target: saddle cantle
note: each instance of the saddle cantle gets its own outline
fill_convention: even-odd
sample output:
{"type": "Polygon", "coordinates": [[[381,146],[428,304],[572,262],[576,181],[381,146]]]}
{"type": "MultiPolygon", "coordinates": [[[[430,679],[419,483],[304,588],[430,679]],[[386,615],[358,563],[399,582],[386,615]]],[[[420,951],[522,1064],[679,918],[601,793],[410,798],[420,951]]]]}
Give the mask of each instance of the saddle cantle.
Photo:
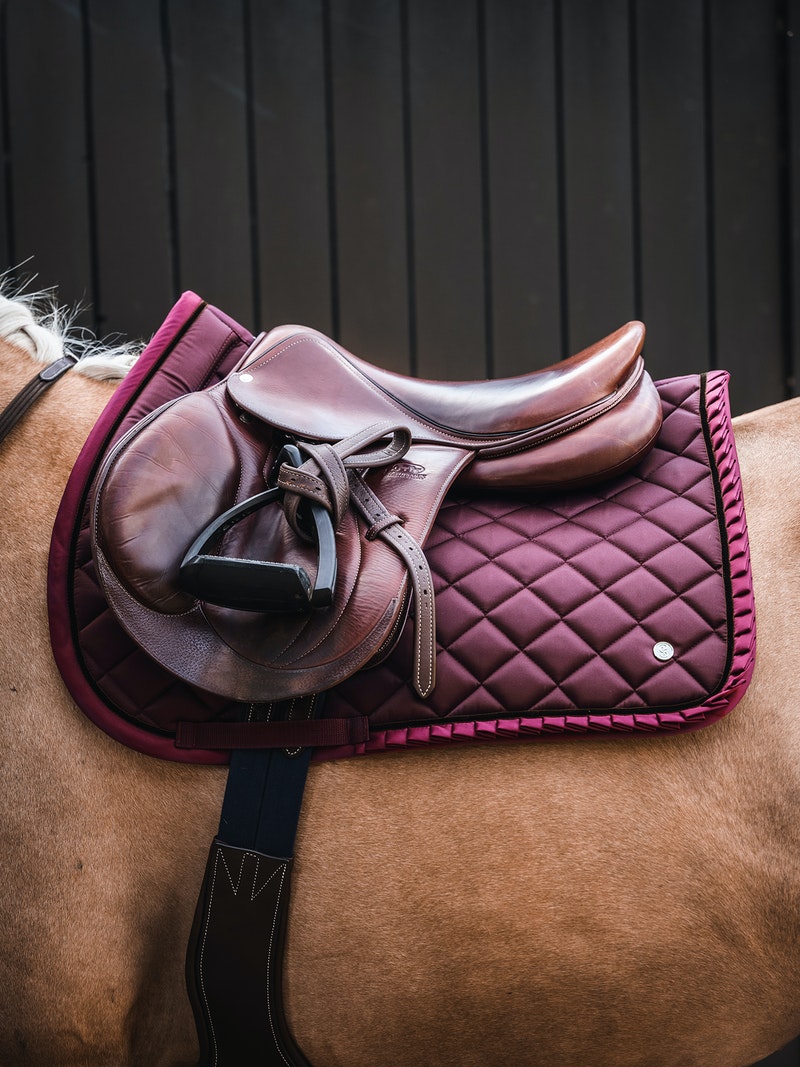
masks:
{"type": "Polygon", "coordinates": [[[529,492],[581,486],[624,472],[649,452],[661,424],[661,402],[641,360],[644,326],[635,322],[562,364],[524,376],[494,382],[442,383],[419,381],[373,368],[312,329],[285,326],[257,340],[225,382],[166,405],[131,430],[108,456],[96,480],[92,505],[95,562],[106,597],[130,635],[156,662],[194,686],[240,701],[281,700],[328,689],[388,654],[409,612],[409,584],[414,592],[414,687],[422,698],[429,696],[435,681],[435,607],[431,575],[422,549],[443,501],[455,482],[474,491],[499,488],[529,492]],[[334,518],[337,567],[334,582],[328,546],[323,567],[317,552],[323,539],[320,509],[334,518]],[[222,539],[214,552],[202,551],[215,536],[222,539]]]}

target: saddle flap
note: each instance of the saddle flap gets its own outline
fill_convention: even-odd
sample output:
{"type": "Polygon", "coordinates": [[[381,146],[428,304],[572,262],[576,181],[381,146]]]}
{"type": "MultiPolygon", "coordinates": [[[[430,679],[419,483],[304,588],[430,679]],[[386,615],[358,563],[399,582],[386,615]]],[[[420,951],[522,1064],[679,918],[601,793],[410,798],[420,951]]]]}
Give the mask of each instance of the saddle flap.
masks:
{"type": "MultiPolygon", "coordinates": [[[[263,491],[285,437],[261,421],[239,419],[222,385],[212,389],[184,397],[165,407],[121,441],[102,466],[94,487],[92,504],[94,552],[100,581],[115,613],[136,642],[166,669],[199,688],[236,700],[284,699],[331,687],[351,675],[381,651],[404,611],[408,576],[403,560],[384,540],[367,537],[369,522],[355,510],[345,512],[336,534],[338,565],[332,606],[303,614],[248,611],[202,601],[182,584],[179,571],[186,551],[203,528],[233,505],[263,491]]],[[[470,457],[461,449],[414,445],[403,463],[369,471],[358,477],[390,514],[402,515],[404,531],[416,541],[425,541],[449,486],[470,457]]],[[[294,536],[281,506],[271,504],[225,531],[218,546],[219,556],[240,561],[265,560],[304,570],[313,583],[317,576],[316,546],[294,536]]]]}

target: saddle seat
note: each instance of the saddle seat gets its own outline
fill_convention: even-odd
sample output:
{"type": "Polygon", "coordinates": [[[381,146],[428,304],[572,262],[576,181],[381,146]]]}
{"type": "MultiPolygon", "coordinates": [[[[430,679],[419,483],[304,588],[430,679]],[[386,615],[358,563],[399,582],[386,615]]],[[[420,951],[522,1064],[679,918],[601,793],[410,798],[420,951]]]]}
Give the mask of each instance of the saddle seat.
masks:
{"type": "Polygon", "coordinates": [[[92,494],[93,548],[98,575],[111,607],[136,642],[167,670],[198,688],[242,702],[287,700],[328,689],[388,654],[401,632],[413,598],[415,619],[414,688],[424,699],[435,684],[435,606],[430,572],[422,548],[446,495],[456,481],[472,490],[507,489],[524,492],[581,486],[624,472],[650,451],[661,425],[661,400],[642,363],[643,325],[632,323],[564,363],[521,377],[490,382],[440,383],[414,380],[372,367],[316,331],[290,325],[256,339],[238,367],[220,385],[181,398],[152,413],[119,441],[101,466],[92,494]],[[275,604],[276,577],[290,584],[294,603],[275,604]],[[335,567],[322,578],[326,521],[335,567]]]}
{"type": "MultiPolygon", "coordinates": [[[[303,374],[307,389],[306,412],[313,412],[313,422],[302,423],[313,437],[325,438],[340,431],[345,416],[351,429],[385,415],[385,396],[395,399],[407,419],[423,420],[427,434],[440,430],[442,442],[462,436],[477,450],[472,463],[459,475],[459,485],[485,488],[572,489],[610,478],[634,465],[649,449],[661,425],[660,402],[641,358],[646,327],[634,320],[587,349],[544,369],[509,378],[472,381],[434,381],[401,375],[369,364],[318,332],[302,326],[286,325],[273,329],[244,362],[256,363],[260,355],[291,339],[312,338],[320,347],[295,352],[286,372],[303,374]],[[353,377],[346,378],[347,393],[340,398],[332,392],[330,353],[335,353],[376,388],[374,392],[352,390],[353,377]],[[336,421],[329,427],[319,419],[330,413],[336,421]],[[492,440],[477,442],[478,434],[492,440]]],[[[422,429],[415,425],[415,440],[422,429]]]]}

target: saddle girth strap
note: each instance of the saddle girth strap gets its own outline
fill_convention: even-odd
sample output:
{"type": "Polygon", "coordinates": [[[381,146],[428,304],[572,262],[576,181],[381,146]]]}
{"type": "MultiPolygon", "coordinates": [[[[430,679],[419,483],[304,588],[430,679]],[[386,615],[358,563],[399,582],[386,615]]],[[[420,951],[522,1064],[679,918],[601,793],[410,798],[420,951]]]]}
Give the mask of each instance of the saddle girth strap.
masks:
{"type": "MultiPolygon", "coordinates": [[[[312,749],[235,751],[232,756],[218,834],[210,849],[187,952],[186,977],[201,1048],[200,1067],[311,1067],[294,1041],[285,1018],[282,993],[283,958],[289,903],[294,841],[312,749]]],[[[314,695],[294,704],[293,713],[312,721],[321,707],[321,696],[314,695]]],[[[270,706],[265,714],[283,713],[287,708],[270,706]]]]}
{"type": "Polygon", "coordinates": [[[309,1062],[292,1039],[283,1011],[281,981],[293,860],[228,845],[216,838],[211,846],[189,944],[186,978],[200,1044],[200,1067],[310,1067],[309,1062]]]}

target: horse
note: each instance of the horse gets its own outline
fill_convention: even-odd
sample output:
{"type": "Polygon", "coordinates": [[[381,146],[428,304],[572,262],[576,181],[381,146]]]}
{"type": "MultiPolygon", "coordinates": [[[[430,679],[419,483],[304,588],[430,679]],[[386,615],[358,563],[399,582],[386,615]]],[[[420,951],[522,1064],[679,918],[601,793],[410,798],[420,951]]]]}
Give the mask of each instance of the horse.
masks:
{"type": "MultiPolygon", "coordinates": [[[[800,685],[794,663],[800,635],[800,401],[789,401],[735,420],[747,508],[759,625],[759,653],[751,688],[733,713],[707,729],[677,736],[593,738],[427,750],[318,763],[310,771],[298,834],[284,981],[287,1018],[297,1042],[315,1067],[525,1065],[532,1067],[744,1067],[785,1045],[800,1029],[800,685]]],[[[0,447],[4,516],[0,555],[0,834],[4,867],[0,893],[0,1060],[4,1065],[177,1067],[197,1063],[196,1035],[184,984],[184,957],[196,900],[225,785],[225,769],[166,763],[126,749],[93,726],[68,697],[50,654],[45,601],[46,563],[51,525],[75,455],[116,384],[72,371],[47,393],[0,447]]],[[[24,305],[4,300],[0,316],[0,407],[30,378],[42,328],[24,305]]]]}

